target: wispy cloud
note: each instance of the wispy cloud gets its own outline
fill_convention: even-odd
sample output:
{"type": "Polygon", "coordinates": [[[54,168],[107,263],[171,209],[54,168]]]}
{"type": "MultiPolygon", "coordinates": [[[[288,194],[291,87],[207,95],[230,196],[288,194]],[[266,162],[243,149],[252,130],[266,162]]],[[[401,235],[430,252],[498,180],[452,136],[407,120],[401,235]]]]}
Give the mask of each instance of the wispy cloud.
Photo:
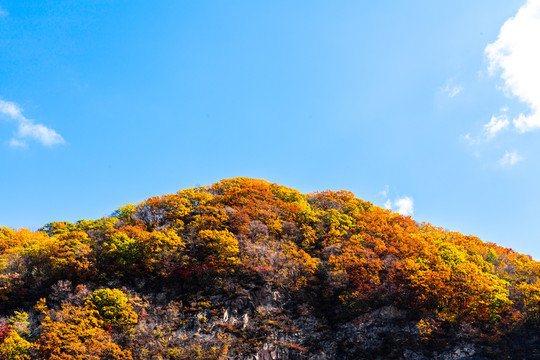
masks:
{"type": "Polygon", "coordinates": [[[476,145],[487,142],[493,139],[498,134],[509,127],[510,122],[506,113],[496,116],[492,116],[489,122],[483,125],[483,131],[481,135],[475,137],[468,133],[461,136],[465,141],[472,145],[476,145]]]}
{"type": "Polygon", "coordinates": [[[9,15],[7,11],[5,10],[0,6],[0,17],[5,17],[9,15]]]}
{"type": "Polygon", "coordinates": [[[499,74],[504,83],[503,88],[506,94],[517,97],[520,101],[528,105],[530,111],[526,114],[522,113],[512,121],[516,129],[521,132],[526,132],[540,127],[540,65],[540,48],[537,43],[540,36],[540,0],[528,0],[526,4],[520,8],[515,16],[507,20],[501,28],[497,40],[486,47],[485,51],[489,65],[489,71],[491,75],[499,74]]]}
{"type": "Polygon", "coordinates": [[[500,132],[505,129],[509,126],[510,122],[506,113],[498,116],[492,116],[490,121],[484,125],[484,132],[485,136],[488,140],[493,138],[500,132]]]}
{"type": "Polygon", "coordinates": [[[21,108],[16,104],[12,102],[6,101],[0,99],[0,115],[3,115],[17,122],[18,128],[15,137],[12,138],[9,143],[11,147],[26,147],[26,139],[32,139],[37,141],[46,146],[51,146],[64,143],[63,137],[54,130],[25,117],[21,108]]]}
{"type": "Polygon", "coordinates": [[[514,151],[510,152],[506,151],[503,157],[499,160],[499,164],[503,167],[510,167],[523,160],[523,157],[519,155],[517,151],[514,151]]]}
{"type": "Polygon", "coordinates": [[[380,191],[379,194],[385,198],[389,197],[388,196],[389,191],[389,187],[387,184],[384,189],[385,190],[380,191]]]}
{"type": "Polygon", "coordinates": [[[26,148],[27,146],[26,142],[25,142],[21,140],[15,139],[17,138],[11,138],[9,142],[10,147],[17,148],[26,148]]]}
{"type": "Polygon", "coordinates": [[[464,88],[463,87],[458,85],[454,85],[450,83],[448,83],[442,90],[448,97],[452,98],[456,96],[463,91],[464,88]]]}

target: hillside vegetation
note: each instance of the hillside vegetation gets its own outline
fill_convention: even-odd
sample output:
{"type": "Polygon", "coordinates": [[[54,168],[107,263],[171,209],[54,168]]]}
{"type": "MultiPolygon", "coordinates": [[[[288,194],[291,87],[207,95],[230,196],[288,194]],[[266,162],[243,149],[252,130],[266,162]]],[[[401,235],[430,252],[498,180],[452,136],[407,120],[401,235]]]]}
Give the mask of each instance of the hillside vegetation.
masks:
{"type": "Polygon", "coordinates": [[[153,198],[136,205],[128,204],[103,219],[49,223],[37,232],[0,227],[0,359],[439,359],[539,358],[540,264],[527,256],[476,238],[438,228],[364,202],[348,191],[326,191],[308,194],[262,180],[237,178],[153,198]]]}

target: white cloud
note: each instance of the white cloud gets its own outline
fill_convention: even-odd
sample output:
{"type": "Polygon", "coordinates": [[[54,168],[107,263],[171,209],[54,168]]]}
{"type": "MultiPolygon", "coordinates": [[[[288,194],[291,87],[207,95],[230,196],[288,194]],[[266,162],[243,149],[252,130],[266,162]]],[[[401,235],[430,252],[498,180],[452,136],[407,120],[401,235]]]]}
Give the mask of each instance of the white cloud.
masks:
{"type": "Polygon", "coordinates": [[[46,146],[65,143],[63,137],[54,130],[25,117],[22,112],[22,110],[19,106],[12,102],[6,101],[0,99],[0,115],[4,115],[18,122],[18,128],[15,137],[10,140],[10,146],[15,147],[23,147],[27,145],[24,139],[34,139],[46,146]]]}
{"type": "Polygon", "coordinates": [[[400,198],[394,202],[394,205],[397,206],[397,212],[400,213],[405,216],[412,215],[413,215],[414,211],[414,204],[413,199],[407,196],[400,198]]]}
{"type": "Polygon", "coordinates": [[[510,152],[506,151],[505,155],[499,160],[499,164],[504,167],[509,167],[523,160],[523,157],[519,155],[517,151],[514,151],[510,152]]]}
{"type": "Polygon", "coordinates": [[[3,17],[8,16],[8,12],[5,10],[0,6],[0,17],[3,17]]]}
{"type": "Polygon", "coordinates": [[[484,125],[484,127],[485,135],[487,139],[491,139],[496,136],[496,134],[503,130],[509,126],[510,122],[506,114],[501,114],[503,115],[496,116],[492,116],[490,122],[484,125]]]}
{"type": "Polygon", "coordinates": [[[398,199],[393,202],[388,198],[389,193],[388,184],[384,190],[379,193],[386,199],[382,206],[386,209],[390,210],[394,207],[397,207],[396,211],[401,214],[407,216],[413,214],[414,210],[413,199],[407,196],[398,199]]]}
{"type": "Polygon", "coordinates": [[[43,145],[50,146],[57,144],[63,143],[64,139],[55,131],[43,125],[39,124],[35,124],[30,121],[29,121],[19,123],[18,136],[22,138],[32,138],[40,141],[43,145]]]}
{"type": "Polygon", "coordinates": [[[485,52],[488,58],[490,75],[499,74],[504,83],[503,88],[507,94],[515,96],[522,102],[528,105],[530,112],[526,114],[522,113],[513,121],[514,126],[521,132],[529,131],[540,127],[540,65],[540,48],[538,44],[540,37],[540,0],[528,0],[526,4],[520,8],[515,16],[507,20],[501,29],[497,40],[486,47],[485,52]]]}
{"type": "Polygon", "coordinates": [[[22,115],[21,109],[14,103],[6,101],[4,101],[0,99],[0,113],[7,115],[15,119],[19,119],[24,118],[22,115]]]}

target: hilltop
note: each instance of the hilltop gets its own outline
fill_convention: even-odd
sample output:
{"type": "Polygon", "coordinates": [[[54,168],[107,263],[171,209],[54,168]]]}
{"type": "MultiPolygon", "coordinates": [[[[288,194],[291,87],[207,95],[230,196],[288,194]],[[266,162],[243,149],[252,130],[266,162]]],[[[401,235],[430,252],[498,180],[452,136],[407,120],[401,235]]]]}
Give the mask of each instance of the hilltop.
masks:
{"type": "Polygon", "coordinates": [[[347,191],[325,191],[308,194],[260,179],[235,178],[152,198],[135,205],[128,204],[102,219],[49,223],[37,232],[0,227],[0,357],[18,359],[443,359],[539,358],[540,264],[527,256],[468,235],[447,231],[362,201],[347,191]]]}

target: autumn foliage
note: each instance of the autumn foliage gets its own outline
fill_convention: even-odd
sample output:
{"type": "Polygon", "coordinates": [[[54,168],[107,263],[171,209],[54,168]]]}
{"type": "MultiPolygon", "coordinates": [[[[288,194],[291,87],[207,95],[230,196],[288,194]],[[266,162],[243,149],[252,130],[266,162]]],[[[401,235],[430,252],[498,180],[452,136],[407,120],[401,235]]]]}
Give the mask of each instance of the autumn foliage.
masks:
{"type": "MultiPolygon", "coordinates": [[[[119,208],[110,217],[74,223],[52,222],[36,232],[0,227],[0,296],[3,319],[0,323],[0,355],[12,359],[142,359],[149,354],[159,354],[160,359],[225,358],[246,350],[242,346],[260,347],[265,333],[261,326],[248,341],[241,328],[227,325],[203,345],[195,343],[178,330],[189,323],[204,324],[207,317],[187,317],[191,312],[223,314],[220,305],[209,300],[212,294],[227,297],[239,296],[233,284],[251,283],[253,287],[279,289],[332,322],[346,321],[386,305],[406,310],[417,323],[418,342],[428,342],[465,324],[472,327],[487,341],[498,339],[519,326],[536,326],[540,317],[540,264],[530,257],[479,239],[422,223],[363,201],[346,191],[326,191],[308,194],[262,180],[234,177],[209,186],[188,189],[119,208]],[[27,313],[15,312],[22,307],[33,318],[29,323],[27,313]]],[[[291,351],[306,352],[307,347],[289,343],[291,351]]]]}

